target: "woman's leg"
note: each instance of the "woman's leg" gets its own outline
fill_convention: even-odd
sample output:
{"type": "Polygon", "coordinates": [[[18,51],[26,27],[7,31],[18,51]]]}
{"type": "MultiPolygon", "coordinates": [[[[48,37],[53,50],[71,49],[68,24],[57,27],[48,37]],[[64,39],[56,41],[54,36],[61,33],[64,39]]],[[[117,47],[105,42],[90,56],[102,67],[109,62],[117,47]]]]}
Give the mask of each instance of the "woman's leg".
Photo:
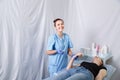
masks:
{"type": "Polygon", "coordinates": [[[69,76],[70,78],[70,75],[68,71],[64,69],[65,70],[63,70],[59,72],[55,75],[45,79],[43,80],[64,80],[68,78],[69,76]]]}
{"type": "Polygon", "coordinates": [[[64,80],[92,80],[88,77],[89,76],[83,73],[77,73],[73,75],[66,79],[64,80]]]}
{"type": "Polygon", "coordinates": [[[88,70],[83,67],[78,67],[74,69],[77,70],[73,73],[72,73],[70,77],[65,80],[94,80],[94,77],[92,73],[88,70]]]}

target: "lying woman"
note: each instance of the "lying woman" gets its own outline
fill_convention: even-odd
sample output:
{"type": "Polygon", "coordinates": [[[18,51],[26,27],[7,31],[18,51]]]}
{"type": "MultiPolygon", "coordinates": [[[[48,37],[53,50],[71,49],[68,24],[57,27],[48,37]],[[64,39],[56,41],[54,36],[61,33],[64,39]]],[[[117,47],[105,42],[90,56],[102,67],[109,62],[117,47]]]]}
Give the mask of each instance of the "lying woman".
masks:
{"type": "Polygon", "coordinates": [[[94,57],[93,58],[92,62],[82,62],[82,63],[75,66],[73,66],[74,59],[79,56],[83,57],[82,56],[82,54],[81,53],[77,53],[76,55],[72,57],[66,69],[60,72],[56,75],[45,80],[103,80],[104,76],[105,77],[107,73],[106,69],[107,70],[103,65],[103,62],[101,58],[96,56],[94,57]]]}

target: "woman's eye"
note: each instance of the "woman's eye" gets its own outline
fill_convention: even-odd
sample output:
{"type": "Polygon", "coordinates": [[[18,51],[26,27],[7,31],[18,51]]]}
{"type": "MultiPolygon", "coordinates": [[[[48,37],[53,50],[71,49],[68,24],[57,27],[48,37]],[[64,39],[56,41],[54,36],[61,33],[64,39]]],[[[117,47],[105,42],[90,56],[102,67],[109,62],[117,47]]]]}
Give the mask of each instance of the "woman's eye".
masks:
{"type": "Polygon", "coordinates": [[[60,25],[59,23],[58,26],[60,25]]]}

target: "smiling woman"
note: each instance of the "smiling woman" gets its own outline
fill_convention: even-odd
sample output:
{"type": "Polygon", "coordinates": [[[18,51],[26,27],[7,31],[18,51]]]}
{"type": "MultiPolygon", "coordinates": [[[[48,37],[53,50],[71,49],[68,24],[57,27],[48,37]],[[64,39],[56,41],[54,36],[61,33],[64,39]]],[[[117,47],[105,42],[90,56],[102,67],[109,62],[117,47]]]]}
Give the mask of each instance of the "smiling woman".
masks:
{"type": "Polygon", "coordinates": [[[53,21],[54,23],[55,28],[56,26],[56,30],[62,32],[64,28],[64,21],[62,19],[58,18],[53,21]]]}
{"type": "Polygon", "coordinates": [[[66,67],[68,63],[68,55],[72,55],[72,53],[71,49],[73,46],[73,45],[69,37],[66,33],[63,33],[64,27],[64,21],[62,19],[58,18],[53,21],[54,22],[54,26],[56,30],[56,33],[50,36],[48,40],[47,51],[48,56],[49,54],[49,65],[48,67],[50,76],[54,75],[55,74],[59,71],[60,71],[65,68],[66,68],[66,67]]]}

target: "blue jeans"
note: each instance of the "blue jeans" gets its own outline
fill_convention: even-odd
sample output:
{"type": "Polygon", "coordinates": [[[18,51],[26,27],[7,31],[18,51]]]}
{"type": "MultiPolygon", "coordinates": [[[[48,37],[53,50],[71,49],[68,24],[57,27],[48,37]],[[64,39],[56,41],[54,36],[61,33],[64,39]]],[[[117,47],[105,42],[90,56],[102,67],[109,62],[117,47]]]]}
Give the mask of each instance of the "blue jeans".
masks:
{"type": "Polygon", "coordinates": [[[74,67],[76,68],[72,68],[68,70],[64,70],[60,72],[56,75],[46,79],[44,80],[94,80],[94,76],[93,75],[90,71],[83,67],[74,67]]]}

